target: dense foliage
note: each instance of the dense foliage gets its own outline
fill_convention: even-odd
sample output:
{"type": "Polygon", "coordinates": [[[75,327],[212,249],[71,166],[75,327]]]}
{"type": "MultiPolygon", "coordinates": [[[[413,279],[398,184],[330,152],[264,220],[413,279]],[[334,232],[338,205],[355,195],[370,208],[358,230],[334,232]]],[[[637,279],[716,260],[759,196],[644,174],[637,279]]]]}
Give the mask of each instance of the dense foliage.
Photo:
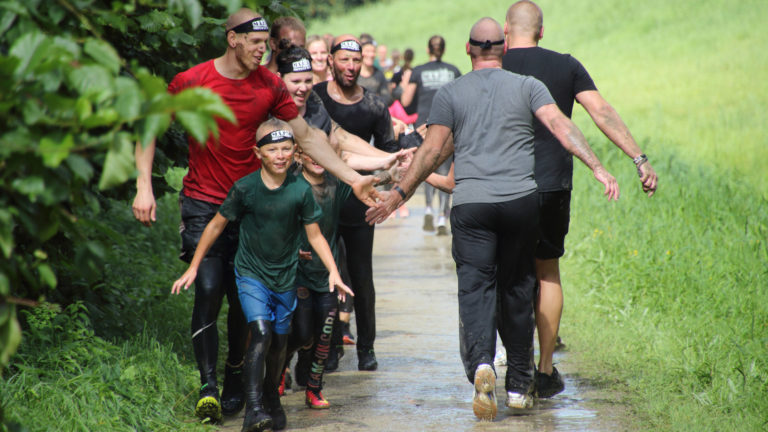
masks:
{"type": "Polygon", "coordinates": [[[107,283],[105,260],[111,256],[113,245],[130,239],[130,232],[119,232],[105,223],[117,201],[129,198],[134,191],[128,182],[135,177],[133,149],[135,141],[145,143],[159,136],[159,153],[155,162],[156,177],[162,183],[162,174],[172,162],[179,160],[178,149],[183,148],[184,131],[201,141],[215,131],[215,116],[234,120],[231,112],[214,93],[204,89],[190,89],[174,96],[166,94],[167,83],[175,73],[224,52],[223,17],[244,5],[262,11],[268,19],[297,12],[289,5],[270,0],[219,0],[207,3],[196,0],[139,0],[120,2],[101,0],[10,0],[0,3],[0,113],[1,119],[0,151],[0,373],[21,340],[21,331],[15,307],[44,301],[65,306],[83,298],[87,309],[119,309],[124,303],[148,298],[123,292],[120,284],[107,283]],[[168,131],[173,117],[180,128],[168,131]]]}

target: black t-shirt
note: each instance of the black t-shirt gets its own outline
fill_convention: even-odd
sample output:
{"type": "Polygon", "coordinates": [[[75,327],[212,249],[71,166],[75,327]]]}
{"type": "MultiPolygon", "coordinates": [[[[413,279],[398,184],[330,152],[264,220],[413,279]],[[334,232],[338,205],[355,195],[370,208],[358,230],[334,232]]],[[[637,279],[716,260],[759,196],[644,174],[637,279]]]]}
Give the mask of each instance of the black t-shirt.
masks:
{"type": "MultiPolygon", "coordinates": [[[[331,118],[345,130],[369,142],[373,139],[373,144],[376,148],[391,153],[399,150],[398,142],[394,138],[391,118],[388,109],[380,98],[365,89],[361,100],[353,104],[348,105],[339,103],[331,98],[327,90],[328,81],[314,85],[313,92],[319,96],[331,118]]],[[[351,226],[361,226],[368,225],[365,221],[365,213],[367,206],[361,202],[353,195],[347,201],[340,217],[340,225],[351,226]]]]}
{"type": "Polygon", "coordinates": [[[417,102],[417,106],[418,118],[415,124],[416,128],[423,124],[427,123],[433,99],[439,88],[462,75],[454,65],[440,61],[432,61],[425,64],[415,67],[410,78],[410,83],[415,83],[417,86],[417,98],[413,101],[417,102]]]}
{"type": "Polygon", "coordinates": [[[311,92],[306,102],[306,110],[303,117],[308,124],[324,131],[326,135],[330,135],[332,126],[330,117],[324,106],[322,99],[314,92],[311,92]]]}
{"type": "MultiPolygon", "coordinates": [[[[560,110],[570,118],[572,113],[575,97],[579,92],[597,89],[589,74],[579,61],[567,54],[563,54],[539,47],[509,49],[503,58],[503,68],[519,74],[532,76],[543,82],[550,92],[560,110]]],[[[572,155],[565,150],[560,143],[538,119],[534,119],[535,149],[535,178],[540,192],[572,189],[573,160],[572,155]]]]}
{"type": "MultiPolygon", "coordinates": [[[[398,72],[394,73],[391,82],[396,86],[393,92],[393,98],[400,100],[402,95],[401,87],[399,87],[402,80],[402,75],[406,69],[400,69],[398,72]]],[[[406,114],[411,115],[417,113],[418,101],[418,94],[415,94],[411,104],[407,107],[404,107],[406,114]]]]}
{"type": "Polygon", "coordinates": [[[383,103],[387,106],[391,105],[392,101],[392,97],[389,89],[388,82],[382,71],[379,69],[374,67],[374,73],[369,77],[364,77],[360,75],[357,80],[357,84],[381,98],[383,103]]]}

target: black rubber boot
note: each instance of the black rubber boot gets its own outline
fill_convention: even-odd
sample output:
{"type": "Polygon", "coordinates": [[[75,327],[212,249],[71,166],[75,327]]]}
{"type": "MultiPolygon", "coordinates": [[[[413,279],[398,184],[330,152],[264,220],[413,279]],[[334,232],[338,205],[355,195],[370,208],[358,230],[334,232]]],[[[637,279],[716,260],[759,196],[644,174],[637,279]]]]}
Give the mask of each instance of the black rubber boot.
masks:
{"type": "Polygon", "coordinates": [[[264,383],[264,394],[263,401],[264,407],[267,412],[272,418],[274,430],[281,430],[285,428],[287,423],[287,419],[283,408],[280,401],[279,388],[281,378],[285,362],[287,344],[289,335],[274,334],[266,358],[266,369],[264,383]]]}
{"type": "Polygon", "coordinates": [[[243,363],[236,367],[232,366],[228,363],[225,366],[225,375],[221,400],[222,413],[225,415],[235,415],[245,406],[245,398],[243,378],[243,363]]]}
{"type": "Polygon", "coordinates": [[[264,383],[264,375],[267,352],[272,337],[271,322],[263,320],[247,323],[251,334],[250,342],[246,353],[244,369],[246,409],[242,431],[247,432],[259,432],[273,429],[273,420],[263,407],[264,383]]]}

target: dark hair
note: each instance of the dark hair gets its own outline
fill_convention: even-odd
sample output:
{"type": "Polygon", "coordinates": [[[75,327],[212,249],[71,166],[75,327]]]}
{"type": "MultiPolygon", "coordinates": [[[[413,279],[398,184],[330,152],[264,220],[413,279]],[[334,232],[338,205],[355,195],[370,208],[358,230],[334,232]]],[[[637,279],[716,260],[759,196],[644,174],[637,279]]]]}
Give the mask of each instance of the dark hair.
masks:
{"type": "Polygon", "coordinates": [[[300,46],[294,45],[290,45],[282,50],[276,57],[276,64],[279,70],[283,66],[289,65],[297,61],[304,59],[311,61],[311,57],[308,51],[300,46]]]}
{"type": "Polygon", "coordinates": [[[287,27],[294,30],[306,33],[306,29],[302,21],[295,17],[289,16],[282,16],[274,20],[270,28],[270,37],[274,38],[278,38],[282,27],[287,27]]]}
{"type": "Polygon", "coordinates": [[[414,52],[411,48],[407,48],[404,52],[403,56],[404,64],[402,68],[403,69],[409,69],[411,68],[411,64],[414,58],[414,52]]]}
{"type": "Polygon", "coordinates": [[[428,42],[428,46],[429,54],[435,56],[439,62],[444,54],[445,48],[445,41],[443,37],[438,35],[435,35],[430,38],[428,42]]]}

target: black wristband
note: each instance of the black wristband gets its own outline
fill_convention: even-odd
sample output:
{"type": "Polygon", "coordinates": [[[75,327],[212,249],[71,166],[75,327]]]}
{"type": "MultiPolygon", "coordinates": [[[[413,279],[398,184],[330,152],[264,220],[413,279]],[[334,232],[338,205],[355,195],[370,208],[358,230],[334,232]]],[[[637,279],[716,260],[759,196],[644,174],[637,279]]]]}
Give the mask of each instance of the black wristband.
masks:
{"type": "Polygon", "coordinates": [[[393,188],[393,190],[397,191],[404,201],[406,198],[406,194],[399,186],[395,185],[393,188]]]}
{"type": "Polygon", "coordinates": [[[644,154],[640,154],[640,155],[634,158],[633,159],[634,164],[639,167],[639,166],[648,161],[647,156],[644,154]]]}

